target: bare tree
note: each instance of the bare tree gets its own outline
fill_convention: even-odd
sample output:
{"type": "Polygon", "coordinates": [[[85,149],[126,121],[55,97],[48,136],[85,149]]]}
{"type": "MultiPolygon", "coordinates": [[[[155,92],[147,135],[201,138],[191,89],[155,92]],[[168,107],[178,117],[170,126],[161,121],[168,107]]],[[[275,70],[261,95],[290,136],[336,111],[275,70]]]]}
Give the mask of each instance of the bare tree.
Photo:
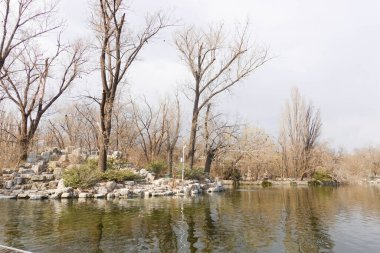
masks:
{"type": "Polygon", "coordinates": [[[319,110],[315,110],[312,104],[304,101],[299,93],[298,89],[293,89],[291,99],[286,105],[284,113],[283,124],[281,128],[280,140],[280,144],[282,148],[283,162],[283,166],[285,166],[285,171],[296,177],[300,176],[302,180],[313,167],[310,163],[314,151],[317,145],[318,140],[320,136],[322,125],[319,110]],[[289,172],[290,168],[293,168],[293,173],[289,172]]]}
{"type": "Polygon", "coordinates": [[[136,59],[141,50],[159,31],[168,26],[168,19],[160,13],[155,14],[147,17],[145,26],[142,32],[135,34],[127,30],[126,24],[125,1],[121,0],[98,0],[93,16],[92,22],[98,43],[98,47],[100,55],[100,74],[102,86],[102,94],[100,99],[95,99],[98,103],[100,107],[100,118],[99,127],[100,131],[99,138],[99,161],[98,166],[100,171],[105,171],[107,155],[109,147],[112,124],[113,107],[118,87],[121,83],[125,82],[125,76],[132,64],[136,59]]]}
{"type": "Polygon", "coordinates": [[[143,151],[145,158],[146,162],[150,162],[154,160],[161,154],[164,149],[166,141],[167,133],[166,128],[167,108],[167,104],[164,102],[159,105],[158,109],[154,109],[145,99],[144,102],[144,107],[142,106],[138,107],[135,102],[132,102],[135,126],[137,127],[139,135],[139,143],[143,151]]]}
{"type": "Polygon", "coordinates": [[[166,136],[166,144],[167,162],[167,166],[169,171],[169,175],[171,176],[175,174],[173,171],[173,160],[174,152],[176,148],[179,137],[181,125],[181,111],[180,104],[177,92],[175,96],[176,98],[175,103],[171,105],[170,101],[169,103],[169,107],[171,108],[175,107],[175,110],[168,110],[168,112],[164,115],[166,116],[164,120],[166,129],[165,128],[166,136]]]}
{"type": "MultiPolygon", "coordinates": [[[[59,28],[61,24],[57,20],[55,14],[57,3],[57,1],[14,0],[0,0],[0,15],[1,19],[0,34],[0,71],[6,63],[9,65],[16,59],[15,57],[25,49],[25,45],[29,43],[34,39],[39,37],[42,35],[59,28]]],[[[2,79],[7,72],[2,72],[0,79],[2,79]]]]}
{"type": "Polygon", "coordinates": [[[189,150],[188,154],[190,161],[190,167],[193,168],[196,143],[198,120],[201,110],[208,104],[218,95],[230,89],[236,84],[248,77],[252,72],[265,63],[268,59],[267,50],[258,50],[251,46],[247,25],[242,29],[237,29],[236,34],[226,34],[222,25],[215,27],[210,26],[207,30],[197,29],[193,27],[186,28],[176,36],[175,42],[176,46],[180,53],[182,59],[192,74],[193,79],[186,88],[190,91],[190,98],[193,103],[191,130],[190,128],[189,150]],[[231,37],[231,40],[226,39],[231,37]]]}
{"type": "Polygon", "coordinates": [[[218,114],[214,115],[211,111],[211,104],[208,104],[206,108],[205,118],[204,123],[204,141],[205,149],[204,147],[205,159],[204,172],[208,174],[210,173],[212,163],[217,156],[218,155],[226,151],[225,149],[230,149],[235,144],[238,137],[239,131],[239,124],[229,124],[227,120],[220,119],[222,115],[218,114]]]}
{"type": "Polygon", "coordinates": [[[57,100],[70,87],[83,71],[82,67],[85,62],[84,57],[84,47],[79,43],[73,46],[63,46],[58,42],[57,50],[54,55],[48,56],[30,44],[26,46],[22,52],[14,59],[11,65],[5,64],[0,72],[5,77],[0,80],[0,85],[9,100],[15,105],[19,112],[20,116],[20,121],[18,127],[18,140],[20,147],[20,160],[26,160],[30,142],[36,132],[42,117],[47,111],[57,100]]]}

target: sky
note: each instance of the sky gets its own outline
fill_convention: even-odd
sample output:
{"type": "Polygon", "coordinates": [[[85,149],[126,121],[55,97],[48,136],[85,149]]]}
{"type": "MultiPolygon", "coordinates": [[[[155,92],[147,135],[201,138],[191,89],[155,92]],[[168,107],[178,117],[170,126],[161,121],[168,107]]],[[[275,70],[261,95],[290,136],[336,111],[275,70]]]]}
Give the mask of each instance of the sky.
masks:
{"type": "MultiPolygon", "coordinates": [[[[155,42],[148,45],[133,66],[127,77],[131,92],[136,96],[143,95],[152,99],[170,94],[176,86],[181,85],[188,74],[173,44],[174,33],[191,24],[199,27],[222,22],[228,27],[249,21],[253,41],[257,46],[268,47],[272,59],[259,69],[243,82],[234,87],[232,92],[218,98],[218,111],[251,123],[266,130],[272,136],[277,137],[281,113],[293,87],[298,87],[302,95],[320,109],[323,124],[322,139],[329,142],[332,148],[342,148],[347,151],[370,146],[380,146],[380,98],[380,18],[378,14],[380,7],[380,1],[372,0],[361,1],[351,0],[321,0],[317,1],[301,0],[149,0],[129,1],[130,11],[127,16],[128,24],[137,30],[141,27],[142,21],[146,14],[162,10],[170,15],[177,24],[159,35],[155,42]]],[[[60,14],[66,21],[66,38],[71,40],[89,36],[89,0],[61,0],[60,14]]],[[[90,77],[85,86],[89,89],[98,79],[90,77]]]]}

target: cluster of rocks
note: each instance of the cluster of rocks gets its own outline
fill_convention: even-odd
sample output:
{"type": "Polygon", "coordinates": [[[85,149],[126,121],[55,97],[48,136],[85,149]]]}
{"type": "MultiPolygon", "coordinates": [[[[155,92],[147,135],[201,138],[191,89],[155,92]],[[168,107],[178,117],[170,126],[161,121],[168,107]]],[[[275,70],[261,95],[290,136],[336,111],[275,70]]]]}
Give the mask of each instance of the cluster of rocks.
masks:
{"type": "Polygon", "coordinates": [[[204,192],[210,193],[224,191],[225,189],[221,183],[208,181],[201,183],[195,180],[186,180],[182,182],[179,180],[160,178],[151,182],[143,181],[139,182],[131,181],[126,181],[119,183],[112,181],[98,183],[93,187],[89,189],[75,189],[71,187],[65,187],[63,179],[59,180],[55,187],[47,188],[33,189],[17,188],[0,190],[0,198],[15,199],[29,199],[33,200],[52,199],[85,198],[100,198],[104,199],[125,198],[145,198],[161,196],[191,196],[200,194],[204,192]]]}
{"type": "MultiPolygon", "coordinates": [[[[185,196],[196,195],[205,192],[216,192],[225,190],[223,186],[220,182],[205,181],[201,183],[197,181],[183,181],[164,178],[155,180],[155,175],[143,169],[138,170],[132,169],[133,172],[140,175],[143,179],[137,182],[133,181],[116,182],[112,181],[98,183],[93,187],[89,189],[75,189],[65,186],[62,177],[64,170],[69,169],[89,159],[89,154],[80,149],[68,148],[61,150],[55,148],[44,152],[39,155],[33,155],[28,157],[28,162],[16,169],[2,169],[3,189],[0,190],[0,198],[36,199],[86,198],[104,198],[108,199],[117,198],[147,197],[156,196],[185,196]]],[[[114,152],[113,157],[117,158],[121,156],[120,152],[114,152]]]]}

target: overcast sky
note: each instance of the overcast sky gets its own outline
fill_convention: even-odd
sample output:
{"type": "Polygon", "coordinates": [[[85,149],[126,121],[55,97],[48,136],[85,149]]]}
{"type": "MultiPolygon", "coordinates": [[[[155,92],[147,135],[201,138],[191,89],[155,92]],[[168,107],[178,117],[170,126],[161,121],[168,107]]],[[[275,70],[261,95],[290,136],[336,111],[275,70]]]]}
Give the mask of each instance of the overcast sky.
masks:
{"type": "MultiPolygon", "coordinates": [[[[303,96],[312,101],[315,106],[320,108],[323,122],[323,139],[329,141],[334,148],[342,147],[346,150],[380,144],[380,61],[380,1],[330,0],[308,1],[302,0],[237,0],[233,1],[219,0],[136,0],[130,3],[132,11],[127,18],[130,24],[138,29],[138,24],[146,13],[159,10],[168,11],[179,24],[203,26],[212,23],[224,22],[228,26],[249,20],[254,40],[259,45],[270,47],[270,53],[273,59],[252,75],[249,79],[235,87],[232,94],[218,99],[219,109],[231,115],[235,115],[264,129],[273,136],[277,135],[280,115],[285,102],[288,98],[292,87],[297,86],[303,96]]],[[[172,43],[173,33],[181,27],[177,26],[162,33],[156,41],[147,47],[140,59],[134,66],[128,78],[133,94],[145,94],[148,98],[159,95],[163,96],[183,81],[186,72],[172,43]]],[[[61,14],[67,21],[68,38],[74,38],[85,35],[88,28],[88,19],[89,7],[88,0],[61,0],[61,14]]]]}

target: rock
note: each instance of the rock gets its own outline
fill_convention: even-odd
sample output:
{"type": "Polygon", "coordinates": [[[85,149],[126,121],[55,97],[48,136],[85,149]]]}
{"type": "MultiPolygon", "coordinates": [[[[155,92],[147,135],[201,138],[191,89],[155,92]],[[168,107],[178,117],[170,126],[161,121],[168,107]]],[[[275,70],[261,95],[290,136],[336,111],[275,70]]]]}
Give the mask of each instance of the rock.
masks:
{"type": "Polygon", "coordinates": [[[64,193],[54,193],[50,195],[50,199],[58,199],[62,197],[60,196],[64,193]]]}
{"type": "Polygon", "coordinates": [[[19,177],[17,177],[14,179],[14,183],[17,185],[21,185],[23,182],[23,178],[19,177]]]}
{"type": "Polygon", "coordinates": [[[80,192],[82,193],[79,193],[78,197],[81,198],[93,198],[93,194],[85,192],[80,192]]]}
{"type": "Polygon", "coordinates": [[[57,162],[62,166],[62,164],[66,164],[64,163],[68,162],[68,157],[65,153],[64,155],[61,155],[61,156],[58,160],[57,162]]]}
{"type": "Polygon", "coordinates": [[[25,193],[21,193],[17,195],[17,198],[20,199],[28,199],[29,197],[29,195],[25,193]]]}
{"type": "Polygon", "coordinates": [[[33,181],[41,182],[46,181],[46,176],[44,175],[33,175],[31,178],[32,182],[33,181]]]}
{"type": "Polygon", "coordinates": [[[48,197],[47,195],[37,194],[33,195],[28,196],[30,197],[30,200],[38,200],[47,199],[48,197]]]}
{"type": "Polygon", "coordinates": [[[124,182],[126,186],[134,186],[135,184],[135,182],[133,181],[126,181],[124,182]]]}
{"type": "Polygon", "coordinates": [[[104,195],[108,193],[108,191],[106,187],[102,186],[98,187],[97,186],[96,192],[99,194],[104,194],[104,195]]]}
{"type": "Polygon", "coordinates": [[[99,193],[97,194],[95,194],[94,197],[97,198],[105,198],[107,194],[99,193]]]}
{"type": "Polygon", "coordinates": [[[18,197],[15,195],[0,195],[0,199],[15,199],[18,197]]]}
{"type": "Polygon", "coordinates": [[[130,195],[130,189],[128,188],[121,188],[123,189],[119,189],[118,192],[121,196],[126,196],[130,195]]]}
{"type": "Polygon", "coordinates": [[[108,200],[113,199],[117,196],[113,193],[109,193],[106,195],[106,199],[108,200]]]}
{"type": "Polygon", "coordinates": [[[38,175],[39,174],[43,172],[44,170],[43,165],[37,164],[33,166],[32,167],[32,171],[33,169],[34,173],[38,175]]]}
{"type": "Polygon", "coordinates": [[[45,176],[45,180],[47,181],[51,181],[55,179],[54,174],[48,173],[43,173],[43,176],[45,176]]]}
{"type": "Polygon", "coordinates": [[[57,167],[56,167],[53,172],[54,178],[59,179],[61,179],[63,174],[64,169],[57,167]]]}
{"type": "Polygon", "coordinates": [[[31,152],[30,154],[29,152],[27,159],[27,163],[29,163],[33,164],[37,162],[37,153],[33,152],[31,152]]]}
{"type": "Polygon", "coordinates": [[[13,180],[9,180],[7,181],[6,181],[4,185],[6,189],[11,189],[14,184],[13,180]]]}
{"type": "Polygon", "coordinates": [[[44,162],[49,162],[50,158],[50,154],[51,156],[50,152],[46,151],[44,152],[43,153],[42,151],[41,156],[44,162]]]}
{"type": "Polygon", "coordinates": [[[35,173],[31,174],[22,174],[19,176],[23,179],[31,179],[34,174],[35,173]]]}
{"type": "Polygon", "coordinates": [[[23,167],[28,169],[32,168],[32,164],[30,163],[25,163],[23,166],[23,167]]]}
{"type": "Polygon", "coordinates": [[[49,189],[56,189],[58,184],[58,181],[50,181],[48,185],[49,189]]]}
{"type": "Polygon", "coordinates": [[[49,162],[48,163],[48,167],[54,169],[57,167],[58,163],[57,161],[51,161],[49,162]]]}
{"type": "Polygon", "coordinates": [[[81,156],[78,156],[74,154],[69,154],[68,157],[69,162],[72,164],[79,164],[83,162],[83,160],[81,156]]]}
{"type": "Polygon", "coordinates": [[[110,182],[107,182],[105,188],[106,186],[106,188],[109,192],[113,191],[116,187],[117,186],[116,182],[112,181],[108,181],[110,182]]]}
{"type": "Polygon", "coordinates": [[[35,174],[35,171],[33,169],[21,168],[19,169],[19,173],[23,174],[27,174],[30,175],[35,174]]]}
{"type": "Polygon", "coordinates": [[[57,187],[58,190],[62,190],[66,188],[64,182],[63,178],[62,180],[61,178],[58,182],[57,187]]]}
{"type": "Polygon", "coordinates": [[[144,193],[144,197],[147,198],[152,197],[152,192],[150,191],[145,191],[144,193]]]}
{"type": "Polygon", "coordinates": [[[155,176],[151,173],[147,173],[145,178],[147,182],[153,182],[155,178],[155,176]]]}
{"type": "Polygon", "coordinates": [[[13,169],[8,169],[6,168],[2,170],[2,173],[5,174],[12,174],[16,171],[13,169]]]}
{"type": "Polygon", "coordinates": [[[63,194],[62,192],[61,198],[65,199],[66,198],[72,198],[73,197],[73,193],[71,192],[64,192],[63,194]]]}
{"type": "Polygon", "coordinates": [[[148,171],[144,169],[141,169],[139,172],[140,175],[144,177],[147,175],[148,171]]]}

